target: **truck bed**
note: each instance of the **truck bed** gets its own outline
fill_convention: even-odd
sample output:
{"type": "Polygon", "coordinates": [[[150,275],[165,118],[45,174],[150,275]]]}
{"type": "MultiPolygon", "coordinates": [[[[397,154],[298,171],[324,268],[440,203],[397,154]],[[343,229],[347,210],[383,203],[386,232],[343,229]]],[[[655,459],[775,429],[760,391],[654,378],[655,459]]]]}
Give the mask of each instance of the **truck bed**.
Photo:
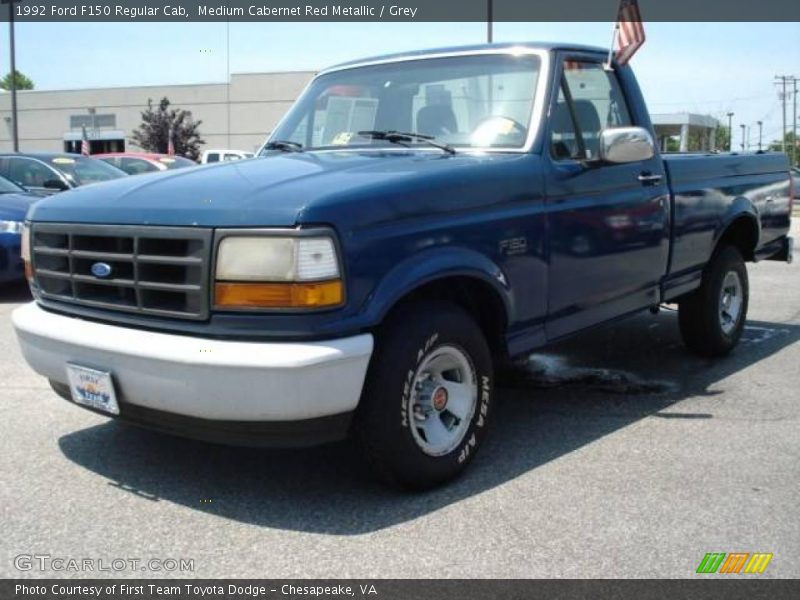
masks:
{"type": "Polygon", "coordinates": [[[789,233],[791,207],[787,160],[785,155],[778,153],[726,153],[722,154],[702,153],[663,154],[664,163],[672,196],[672,208],[673,234],[669,276],[675,277],[702,270],[719,235],[730,223],[734,215],[751,202],[756,213],[751,215],[761,223],[761,233],[755,253],[789,233]]]}

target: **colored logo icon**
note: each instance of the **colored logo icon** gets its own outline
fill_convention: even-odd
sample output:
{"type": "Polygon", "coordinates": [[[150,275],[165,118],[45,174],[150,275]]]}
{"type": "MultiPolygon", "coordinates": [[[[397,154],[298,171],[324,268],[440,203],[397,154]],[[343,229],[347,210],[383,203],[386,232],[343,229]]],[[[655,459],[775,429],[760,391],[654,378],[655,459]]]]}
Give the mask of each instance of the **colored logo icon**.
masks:
{"type": "Polygon", "coordinates": [[[711,574],[715,573],[724,574],[760,574],[764,572],[767,566],[773,557],[773,553],[707,553],[702,560],[696,569],[696,573],[701,574],[711,574]]]}

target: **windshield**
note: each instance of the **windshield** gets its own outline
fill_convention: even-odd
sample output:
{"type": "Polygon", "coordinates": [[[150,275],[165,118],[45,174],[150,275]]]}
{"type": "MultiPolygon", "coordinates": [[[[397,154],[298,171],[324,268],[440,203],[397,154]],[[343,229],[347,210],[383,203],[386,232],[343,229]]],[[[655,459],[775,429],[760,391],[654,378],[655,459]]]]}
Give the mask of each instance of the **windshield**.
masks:
{"type": "Polygon", "coordinates": [[[55,157],[49,161],[53,167],[64,174],[70,181],[79,186],[107,181],[127,176],[125,172],[102,161],[84,157],[68,157],[55,157]]]}
{"type": "Polygon", "coordinates": [[[4,177],[0,176],[0,194],[11,193],[23,193],[25,190],[4,177]]]}
{"type": "MultiPolygon", "coordinates": [[[[301,143],[304,150],[315,149],[381,147],[390,146],[386,141],[362,137],[357,133],[368,130],[410,132],[433,136],[437,142],[459,148],[522,148],[527,140],[536,88],[540,73],[540,59],[535,55],[487,54],[397,62],[335,71],[316,78],[269,139],[301,143]]],[[[416,140],[407,145],[419,145],[416,140]]]]}

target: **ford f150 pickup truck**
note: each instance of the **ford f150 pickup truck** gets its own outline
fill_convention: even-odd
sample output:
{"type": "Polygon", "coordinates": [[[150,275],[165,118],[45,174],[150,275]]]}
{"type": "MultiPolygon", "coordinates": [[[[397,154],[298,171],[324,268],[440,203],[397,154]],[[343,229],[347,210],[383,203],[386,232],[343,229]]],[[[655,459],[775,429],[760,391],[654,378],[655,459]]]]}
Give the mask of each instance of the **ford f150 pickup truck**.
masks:
{"type": "Polygon", "coordinates": [[[723,356],[738,343],[749,306],[746,261],[791,260],[789,167],[786,156],[777,153],[660,155],[643,99],[630,66],[604,68],[605,50],[572,45],[500,44],[388,56],[339,65],[317,75],[267,140],[256,159],[125,179],[73,191],[37,203],[29,212],[23,250],[35,302],[17,309],[12,318],[26,360],[65,398],[90,409],[157,430],[203,439],[244,444],[308,445],[355,435],[375,472],[399,486],[426,489],[462,473],[483,444],[492,415],[496,369],[552,341],[666,303],[678,303],[680,328],[688,349],[707,356],[723,356]]]}

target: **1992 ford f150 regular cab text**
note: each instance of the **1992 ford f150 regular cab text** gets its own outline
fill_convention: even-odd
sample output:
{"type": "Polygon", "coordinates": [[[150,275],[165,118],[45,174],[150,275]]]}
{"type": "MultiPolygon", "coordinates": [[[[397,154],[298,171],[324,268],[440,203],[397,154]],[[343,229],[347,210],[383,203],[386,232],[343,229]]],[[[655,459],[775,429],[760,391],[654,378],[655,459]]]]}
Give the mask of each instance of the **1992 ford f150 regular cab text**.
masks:
{"type": "Polygon", "coordinates": [[[749,303],[746,261],[791,259],[789,172],[784,154],[658,154],[648,114],[630,66],[604,67],[604,50],[565,45],[522,44],[457,48],[367,60],[327,69],[312,81],[254,159],[119,180],[72,191],[39,202],[30,210],[23,248],[35,302],[18,309],[12,318],[26,359],[66,399],[134,423],[186,436],[248,444],[303,445],[356,436],[377,473],[402,486],[420,488],[444,482],[463,470],[483,443],[492,411],[497,367],[549,342],[667,302],[678,303],[681,332],[689,350],[708,356],[723,356],[738,343],[749,303]]]}

